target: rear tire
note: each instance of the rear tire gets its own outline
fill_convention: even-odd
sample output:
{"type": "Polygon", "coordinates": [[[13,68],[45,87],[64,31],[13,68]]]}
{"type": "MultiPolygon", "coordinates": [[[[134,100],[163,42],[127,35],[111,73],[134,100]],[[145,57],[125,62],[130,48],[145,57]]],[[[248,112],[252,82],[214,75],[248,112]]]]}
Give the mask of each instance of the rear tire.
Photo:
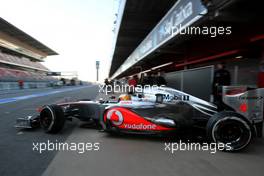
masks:
{"type": "Polygon", "coordinates": [[[209,120],[207,124],[207,136],[210,142],[220,143],[224,143],[225,145],[224,150],[227,151],[231,151],[229,152],[241,150],[248,146],[251,140],[252,136],[252,128],[249,121],[246,119],[241,115],[237,113],[229,111],[224,111],[216,114],[212,117],[209,120]]]}
{"type": "Polygon", "coordinates": [[[50,133],[55,134],[59,132],[63,129],[65,121],[64,113],[61,107],[57,105],[47,105],[49,106],[45,106],[40,113],[40,124],[42,128],[46,133],[50,133]]]}

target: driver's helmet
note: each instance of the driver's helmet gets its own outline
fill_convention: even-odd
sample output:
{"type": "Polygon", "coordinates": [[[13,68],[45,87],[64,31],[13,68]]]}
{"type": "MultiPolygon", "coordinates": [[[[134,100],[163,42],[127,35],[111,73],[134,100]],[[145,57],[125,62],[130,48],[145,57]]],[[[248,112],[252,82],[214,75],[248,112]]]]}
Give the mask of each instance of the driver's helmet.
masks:
{"type": "Polygon", "coordinates": [[[119,100],[122,101],[130,101],[131,99],[131,95],[126,94],[122,94],[119,96],[119,100]]]}

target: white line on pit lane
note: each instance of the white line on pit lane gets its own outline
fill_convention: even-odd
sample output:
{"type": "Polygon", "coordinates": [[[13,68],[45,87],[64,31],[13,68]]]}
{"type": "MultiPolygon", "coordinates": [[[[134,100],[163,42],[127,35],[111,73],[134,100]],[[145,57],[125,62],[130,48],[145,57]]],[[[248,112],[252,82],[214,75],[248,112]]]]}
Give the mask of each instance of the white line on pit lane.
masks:
{"type": "Polygon", "coordinates": [[[71,91],[77,90],[90,87],[92,87],[95,85],[91,85],[89,86],[85,86],[74,88],[67,88],[62,90],[58,90],[49,92],[45,92],[34,94],[23,96],[14,97],[8,98],[0,99],[0,105],[2,104],[11,103],[9,102],[14,102],[22,100],[24,100],[32,98],[40,97],[44,96],[51,95],[55,94],[60,93],[71,91]]]}

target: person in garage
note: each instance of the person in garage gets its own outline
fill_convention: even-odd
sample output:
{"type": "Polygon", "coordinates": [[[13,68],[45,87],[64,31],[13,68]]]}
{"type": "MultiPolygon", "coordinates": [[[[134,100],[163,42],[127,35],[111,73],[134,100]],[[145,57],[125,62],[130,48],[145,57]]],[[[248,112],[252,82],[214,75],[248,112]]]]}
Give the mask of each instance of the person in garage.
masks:
{"type": "Polygon", "coordinates": [[[231,83],[231,78],[230,73],[227,69],[226,71],[225,65],[224,63],[220,63],[216,65],[216,69],[214,73],[213,86],[213,90],[214,102],[221,107],[222,101],[222,86],[229,86],[231,83]]]}
{"type": "Polygon", "coordinates": [[[133,87],[133,90],[129,90],[129,94],[133,94],[134,93],[134,89],[137,85],[138,83],[138,79],[137,75],[133,75],[135,76],[131,77],[131,79],[129,79],[128,84],[132,89],[133,87]]]}
{"type": "Polygon", "coordinates": [[[157,73],[156,81],[158,86],[166,86],[167,84],[167,83],[164,77],[163,76],[164,74],[160,72],[157,73]]]}
{"type": "Polygon", "coordinates": [[[143,73],[145,74],[142,74],[140,81],[140,85],[143,86],[151,84],[149,82],[148,76],[148,73],[143,73]]]}

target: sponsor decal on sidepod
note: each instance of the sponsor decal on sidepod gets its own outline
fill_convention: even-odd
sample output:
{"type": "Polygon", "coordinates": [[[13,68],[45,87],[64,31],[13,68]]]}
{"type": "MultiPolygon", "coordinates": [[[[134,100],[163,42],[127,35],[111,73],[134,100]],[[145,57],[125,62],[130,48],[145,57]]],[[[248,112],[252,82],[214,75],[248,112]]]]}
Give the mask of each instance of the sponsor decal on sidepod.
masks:
{"type": "Polygon", "coordinates": [[[107,119],[111,121],[113,124],[117,126],[122,125],[122,124],[124,120],[122,113],[120,111],[113,109],[114,110],[110,110],[107,114],[107,119]]]}
{"type": "Polygon", "coordinates": [[[111,121],[113,125],[118,126],[118,128],[124,129],[139,130],[170,130],[169,128],[163,127],[152,123],[143,118],[136,114],[126,109],[120,108],[116,108],[108,111],[106,115],[106,119],[111,121]]]}
{"type": "Polygon", "coordinates": [[[111,121],[114,125],[119,126],[123,124],[123,125],[124,125],[125,128],[129,129],[146,130],[152,130],[156,128],[157,126],[154,124],[150,124],[146,125],[142,123],[138,124],[127,124],[123,123],[124,121],[124,120],[123,116],[121,112],[115,109],[111,110],[107,113],[107,119],[111,121]]]}

